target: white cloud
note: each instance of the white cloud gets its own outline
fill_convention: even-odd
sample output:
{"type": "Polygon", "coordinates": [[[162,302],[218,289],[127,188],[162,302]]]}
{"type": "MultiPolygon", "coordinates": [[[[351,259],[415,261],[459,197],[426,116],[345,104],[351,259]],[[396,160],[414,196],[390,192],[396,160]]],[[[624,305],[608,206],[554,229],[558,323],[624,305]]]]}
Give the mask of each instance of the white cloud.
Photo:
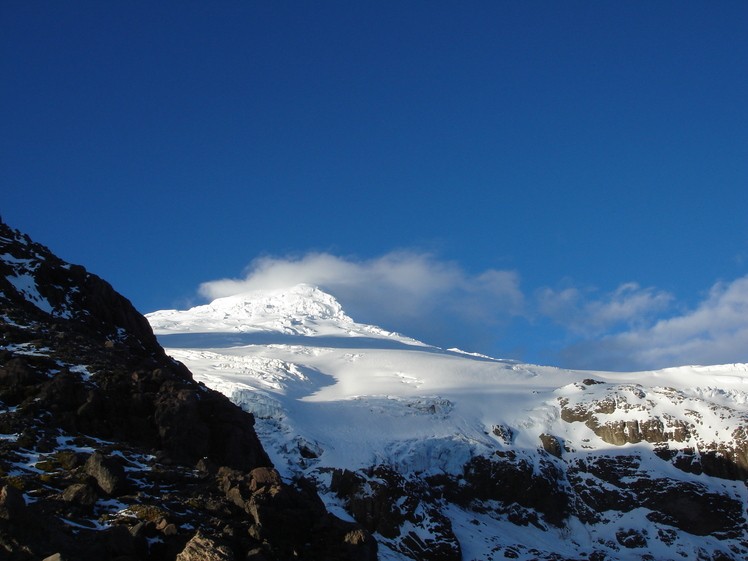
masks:
{"type": "Polygon", "coordinates": [[[216,280],[202,284],[199,293],[210,299],[261,289],[290,287],[300,283],[313,284],[330,293],[340,301],[346,311],[357,321],[371,323],[437,344],[454,345],[466,344],[477,338],[486,338],[487,327],[504,324],[513,316],[524,313],[524,297],[519,287],[519,276],[513,271],[488,270],[478,275],[470,275],[453,262],[440,261],[431,254],[411,251],[396,251],[374,259],[360,260],[323,253],[311,253],[295,258],[262,257],[254,260],[247,269],[244,278],[216,280]]]}
{"type": "Polygon", "coordinates": [[[647,327],[638,327],[622,333],[607,336],[595,341],[586,341],[570,347],[564,351],[563,356],[570,365],[581,367],[608,368],[622,370],[647,369],[689,364],[716,364],[745,361],[748,354],[748,275],[729,283],[719,282],[714,285],[707,296],[695,309],[676,317],[660,320],[647,327]]]}
{"type": "Polygon", "coordinates": [[[588,296],[592,291],[583,292],[573,287],[558,291],[548,288],[541,289],[536,294],[539,313],[550,318],[572,332],[589,337],[602,334],[617,326],[624,325],[630,327],[639,326],[668,307],[673,299],[671,294],[651,288],[642,289],[636,282],[621,284],[617,289],[595,300],[590,300],[588,296]]]}

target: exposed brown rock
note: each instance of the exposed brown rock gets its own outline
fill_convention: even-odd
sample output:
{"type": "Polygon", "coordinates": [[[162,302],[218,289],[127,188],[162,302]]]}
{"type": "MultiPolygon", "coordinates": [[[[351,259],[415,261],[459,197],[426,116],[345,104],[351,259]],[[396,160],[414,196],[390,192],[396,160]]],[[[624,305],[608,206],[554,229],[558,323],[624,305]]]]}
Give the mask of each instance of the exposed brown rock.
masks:
{"type": "Polygon", "coordinates": [[[543,449],[550,454],[558,458],[561,458],[563,450],[563,447],[558,438],[552,435],[546,434],[541,434],[539,437],[541,441],[543,449]]]}
{"type": "MultiPolygon", "coordinates": [[[[645,394],[637,385],[610,386],[609,394],[600,399],[583,399],[572,403],[567,397],[559,398],[561,420],[570,423],[581,422],[604,441],[615,446],[645,442],[660,445],[656,451],[661,458],[671,461],[678,468],[691,473],[701,473],[727,479],[748,480],[748,433],[745,428],[748,423],[748,416],[724,407],[720,408],[721,414],[743,418],[743,423],[733,432],[731,442],[717,442],[697,440],[698,452],[693,448],[693,439],[697,438],[698,432],[695,422],[701,422],[699,413],[684,408],[682,419],[665,413],[657,414],[650,410],[645,394]],[[610,414],[630,411],[644,412],[650,415],[646,420],[607,420],[610,414]]],[[[678,404],[685,398],[671,388],[658,388],[657,392],[678,404]]]]}

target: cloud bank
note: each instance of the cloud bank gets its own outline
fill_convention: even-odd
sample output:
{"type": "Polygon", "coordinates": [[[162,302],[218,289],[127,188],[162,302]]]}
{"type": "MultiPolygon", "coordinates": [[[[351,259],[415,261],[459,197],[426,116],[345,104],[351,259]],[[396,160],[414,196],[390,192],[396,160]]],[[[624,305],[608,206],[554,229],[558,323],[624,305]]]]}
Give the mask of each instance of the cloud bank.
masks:
{"type": "Polygon", "coordinates": [[[624,325],[630,328],[640,326],[656,314],[668,308],[674,298],[671,294],[651,288],[643,289],[636,283],[626,283],[619,286],[616,290],[597,299],[590,300],[581,290],[571,287],[558,292],[546,287],[537,292],[537,304],[539,313],[550,318],[572,332],[588,337],[599,335],[615,327],[624,325]]]}
{"type": "Polygon", "coordinates": [[[502,347],[502,337],[520,322],[529,327],[531,340],[524,344],[536,352],[554,353],[556,365],[575,368],[621,370],[653,369],[688,364],[716,364],[748,361],[748,275],[729,283],[717,282],[694,309],[681,312],[674,294],[629,282],[608,293],[571,286],[560,289],[544,287],[527,296],[520,287],[520,276],[516,271],[490,270],[471,275],[454,262],[443,261],[428,253],[409,251],[396,251],[380,257],[364,260],[336,256],[329,253],[310,253],[296,257],[264,257],[253,260],[242,278],[216,280],[200,285],[200,295],[210,299],[256,290],[290,287],[300,283],[313,284],[334,295],[355,320],[378,325],[444,347],[456,346],[489,354],[502,347]],[[542,327],[543,323],[555,325],[555,338],[566,342],[552,350],[542,327]]]}
{"type": "Polygon", "coordinates": [[[706,365],[748,361],[748,275],[730,283],[718,282],[713,286],[704,300],[694,309],[673,317],[660,319],[650,324],[615,334],[607,335],[595,340],[586,340],[571,346],[563,351],[562,356],[574,366],[584,368],[600,368],[633,370],[692,364],[706,365]]]}

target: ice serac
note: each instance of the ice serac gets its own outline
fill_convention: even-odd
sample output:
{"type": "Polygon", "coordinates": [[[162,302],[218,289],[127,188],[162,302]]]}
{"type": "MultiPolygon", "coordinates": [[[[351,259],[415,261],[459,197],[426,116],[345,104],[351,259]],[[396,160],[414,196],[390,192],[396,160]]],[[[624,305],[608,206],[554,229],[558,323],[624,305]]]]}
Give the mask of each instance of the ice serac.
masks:
{"type": "Polygon", "coordinates": [[[227,395],[257,417],[257,432],[280,473],[313,482],[328,507],[352,517],[379,540],[380,559],[426,561],[496,559],[594,559],[611,561],[690,558],[714,561],[748,558],[748,490],[748,366],[740,364],[627,373],[572,371],[519,363],[451,349],[444,350],[353,321],[332,298],[314,287],[302,286],[280,291],[245,294],[182,312],[161,312],[147,316],[163,343],[179,342],[178,334],[213,332],[217,337],[184,339],[190,345],[169,345],[168,353],[189,365],[197,379],[227,395]],[[240,330],[248,334],[273,331],[274,338],[236,337],[240,330]]]}
{"type": "Polygon", "coordinates": [[[221,394],[194,380],[188,368],[165,355],[146,320],[105,281],[54,256],[49,250],[0,222],[0,559],[42,559],[55,557],[84,561],[122,559],[245,559],[282,561],[302,558],[313,560],[375,561],[377,544],[361,525],[330,514],[311,487],[282,480],[256,436],[253,417],[221,394]]]}

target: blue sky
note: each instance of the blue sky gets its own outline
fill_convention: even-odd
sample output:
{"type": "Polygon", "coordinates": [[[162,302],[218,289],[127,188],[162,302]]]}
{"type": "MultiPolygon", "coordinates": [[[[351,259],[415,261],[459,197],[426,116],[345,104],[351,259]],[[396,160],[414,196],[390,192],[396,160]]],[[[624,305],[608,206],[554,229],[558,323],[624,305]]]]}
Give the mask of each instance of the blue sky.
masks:
{"type": "Polygon", "coordinates": [[[624,369],[748,361],[748,10],[744,2],[91,2],[7,1],[0,5],[0,211],[5,221],[110,282],[143,312],[193,305],[227,291],[304,280],[328,288],[357,320],[379,324],[438,345],[560,366],[624,369]]]}

